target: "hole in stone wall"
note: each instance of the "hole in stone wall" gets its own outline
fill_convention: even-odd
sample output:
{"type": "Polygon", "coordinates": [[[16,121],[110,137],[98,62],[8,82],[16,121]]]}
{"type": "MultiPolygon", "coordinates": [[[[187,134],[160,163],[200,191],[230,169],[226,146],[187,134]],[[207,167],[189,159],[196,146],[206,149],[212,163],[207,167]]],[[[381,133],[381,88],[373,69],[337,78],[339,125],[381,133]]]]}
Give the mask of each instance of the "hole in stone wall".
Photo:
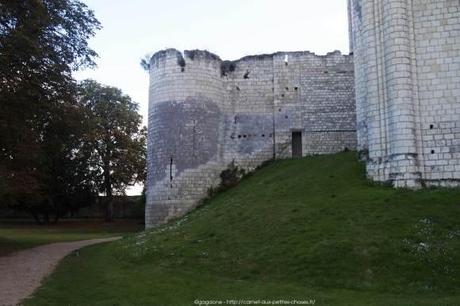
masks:
{"type": "Polygon", "coordinates": [[[283,109],[279,108],[279,112],[283,111],[281,110],[283,109]]]}
{"type": "Polygon", "coordinates": [[[249,79],[249,76],[250,72],[251,71],[247,70],[243,77],[245,79],[249,79]]]}
{"type": "Polygon", "coordinates": [[[285,118],[286,119],[289,117],[286,115],[285,118]]]}
{"type": "Polygon", "coordinates": [[[288,91],[289,89],[289,87],[285,87],[285,90],[288,91]]]}
{"type": "Polygon", "coordinates": [[[285,95],[283,94],[280,96],[285,97],[285,95]]]}
{"type": "Polygon", "coordinates": [[[433,129],[434,127],[434,125],[432,124],[430,124],[430,129],[433,129]]]}
{"type": "Polygon", "coordinates": [[[431,150],[431,154],[435,154],[435,150],[431,150]]]}
{"type": "Polygon", "coordinates": [[[238,138],[241,138],[241,135],[238,135],[238,138]]]}
{"type": "Polygon", "coordinates": [[[247,136],[248,135],[243,135],[243,138],[246,138],[247,136]]]}
{"type": "Polygon", "coordinates": [[[294,87],[294,90],[297,91],[298,89],[298,87],[294,87]]]}
{"type": "Polygon", "coordinates": [[[265,134],[260,135],[263,137],[265,137],[265,134]]]}

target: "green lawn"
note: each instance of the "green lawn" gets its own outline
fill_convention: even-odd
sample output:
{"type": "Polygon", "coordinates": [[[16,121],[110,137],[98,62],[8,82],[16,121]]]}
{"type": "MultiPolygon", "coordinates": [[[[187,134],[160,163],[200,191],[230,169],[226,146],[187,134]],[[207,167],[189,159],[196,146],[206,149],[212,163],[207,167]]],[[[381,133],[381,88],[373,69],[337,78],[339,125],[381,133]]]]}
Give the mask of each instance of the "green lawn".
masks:
{"type": "Polygon", "coordinates": [[[82,250],[79,256],[68,256],[27,305],[193,305],[194,299],[282,299],[315,300],[318,305],[460,305],[460,190],[437,189],[418,191],[397,190],[372,184],[365,180],[362,165],[356,161],[354,151],[330,156],[318,156],[297,160],[279,161],[258,171],[231,190],[221,193],[187,216],[162,228],[132,235],[114,243],[89,247],[82,250]]]}
{"type": "Polygon", "coordinates": [[[0,223],[0,257],[16,251],[44,244],[56,242],[80,240],[109,237],[142,230],[143,226],[139,222],[134,220],[128,221],[116,221],[112,223],[106,223],[102,220],[61,220],[57,225],[40,226],[28,220],[2,220],[0,223]]]}

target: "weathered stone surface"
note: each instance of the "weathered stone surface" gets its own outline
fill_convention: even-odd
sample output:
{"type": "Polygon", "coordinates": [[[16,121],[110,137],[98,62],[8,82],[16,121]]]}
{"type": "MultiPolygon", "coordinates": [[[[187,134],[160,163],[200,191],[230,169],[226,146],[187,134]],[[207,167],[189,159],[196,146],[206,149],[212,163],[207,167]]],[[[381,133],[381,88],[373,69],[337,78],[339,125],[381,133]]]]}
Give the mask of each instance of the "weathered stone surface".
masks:
{"type": "Polygon", "coordinates": [[[309,52],[281,52],[268,55],[248,56],[236,61],[222,61],[218,56],[206,51],[195,50],[182,53],[172,48],[156,53],[151,59],[150,84],[146,226],[152,227],[184,214],[197,205],[198,201],[206,196],[209,188],[219,184],[221,172],[233,161],[238,167],[250,170],[269,159],[291,157],[291,138],[294,131],[302,132],[302,155],[331,153],[356,148],[354,85],[352,56],[333,52],[321,57],[309,52]]]}
{"type": "Polygon", "coordinates": [[[460,186],[460,152],[458,148],[460,141],[460,0],[349,0],[349,12],[351,27],[351,45],[354,53],[358,148],[367,158],[367,173],[373,180],[390,182],[397,187],[418,187],[422,185],[453,186],[460,186]]]}

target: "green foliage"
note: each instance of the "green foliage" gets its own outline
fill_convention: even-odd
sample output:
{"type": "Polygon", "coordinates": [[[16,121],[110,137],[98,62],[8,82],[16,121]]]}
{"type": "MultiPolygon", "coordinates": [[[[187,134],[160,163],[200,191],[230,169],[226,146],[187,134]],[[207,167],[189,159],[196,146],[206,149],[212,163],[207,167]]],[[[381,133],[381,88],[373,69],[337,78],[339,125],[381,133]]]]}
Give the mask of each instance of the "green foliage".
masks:
{"type": "Polygon", "coordinates": [[[248,176],[252,174],[251,172],[247,173],[245,169],[242,169],[235,165],[234,160],[228,165],[227,169],[223,170],[220,174],[220,179],[221,177],[220,184],[216,187],[209,187],[207,191],[207,197],[200,202],[200,206],[206,203],[213,197],[217,194],[225,191],[231,188],[236,186],[240,182],[243,177],[248,176]]]}
{"type": "Polygon", "coordinates": [[[142,118],[138,113],[138,104],[132,101],[130,97],[122,93],[120,89],[108,86],[104,86],[92,80],[85,80],[79,86],[79,102],[86,111],[88,130],[85,140],[85,150],[90,153],[89,166],[92,171],[92,180],[98,188],[99,192],[105,193],[107,197],[107,220],[111,220],[113,216],[111,202],[113,193],[124,194],[126,188],[138,182],[144,182],[146,175],[145,159],[146,155],[146,127],[141,127],[142,118]]]}
{"type": "Polygon", "coordinates": [[[219,194],[198,209],[183,218],[162,227],[131,236],[110,245],[92,247],[82,251],[81,256],[67,258],[27,305],[134,305],[191,305],[195,299],[315,299],[317,305],[458,305],[460,301],[460,234],[460,189],[435,189],[415,191],[399,190],[371,184],[365,178],[363,166],[357,162],[355,151],[329,156],[316,156],[303,159],[277,161],[245,178],[235,187],[219,194]]]}
{"type": "Polygon", "coordinates": [[[237,185],[245,173],[245,169],[240,169],[239,167],[235,165],[234,161],[231,161],[233,162],[229,164],[228,168],[221,172],[220,176],[221,180],[221,186],[220,186],[222,191],[226,190],[237,185]]]}
{"type": "Polygon", "coordinates": [[[152,56],[151,54],[147,54],[141,59],[140,63],[140,67],[141,65],[142,69],[148,72],[150,69],[150,60],[152,56]]]}
{"type": "MultiPolygon", "coordinates": [[[[87,40],[100,26],[92,11],[79,1],[73,0],[26,0],[24,1],[0,1],[0,186],[0,196],[1,202],[31,210],[36,214],[40,211],[44,211],[47,220],[49,209],[60,210],[55,204],[58,199],[69,192],[69,182],[64,182],[73,176],[69,169],[79,162],[72,158],[72,151],[82,133],[75,123],[79,117],[75,104],[75,84],[70,72],[82,67],[93,66],[96,53],[88,47],[87,40]],[[60,191],[58,195],[53,192],[60,191]]],[[[79,193],[91,189],[80,176],[77,183],[70,183],[79,193]]]]}

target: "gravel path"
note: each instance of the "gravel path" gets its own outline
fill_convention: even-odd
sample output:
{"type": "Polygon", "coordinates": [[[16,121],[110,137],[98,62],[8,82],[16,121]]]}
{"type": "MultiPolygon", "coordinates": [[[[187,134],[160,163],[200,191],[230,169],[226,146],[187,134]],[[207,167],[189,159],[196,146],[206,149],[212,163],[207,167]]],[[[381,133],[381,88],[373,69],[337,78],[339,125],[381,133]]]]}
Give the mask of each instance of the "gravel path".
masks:
{"type": "Polygon", "coordinates": [[[83,247],[95,244],[113,241],[121,238],[119,237],[108,238],[87,240],[70,242],[55,243],[44,245],[14,253],[8,256],[0,257],[0,305],[18,305],[20,301],[30,295],[40,286],[42,279],[51,273],[57,265],[60,260],[70,253],[83,247]]]}

